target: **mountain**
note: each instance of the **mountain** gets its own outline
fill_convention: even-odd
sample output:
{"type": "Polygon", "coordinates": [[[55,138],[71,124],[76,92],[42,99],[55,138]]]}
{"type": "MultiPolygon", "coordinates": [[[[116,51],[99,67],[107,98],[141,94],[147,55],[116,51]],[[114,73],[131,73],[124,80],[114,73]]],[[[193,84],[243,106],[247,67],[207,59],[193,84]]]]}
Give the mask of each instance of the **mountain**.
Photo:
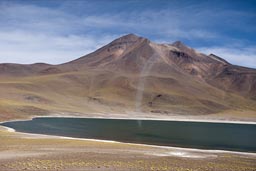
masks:
{"type": "Polygon", "coordinates": [[[45,115],[54,113],[63,114],[77,114],[82,115],[90,113],[103,113],[106,115],[111,113],[122,114],[126,116],[132,115],[132,113],[137,112],[136,116],[145,115],[157,117],[158,116],[172,116],[172,114],[186,116],[194,115],[207,116],[214,115],[224,117],[228,113],[232,117],[250,117],[255,118],[256,114],[256,70],[239,66],[232,65],[220,57],[213,54],[207,55],[201,53],[185,45],[179,41],[169,44],[157,44],[145,38],[137,36],[133,34],[128,34],[113,41],[96,51],[72,61],[58,65],[51,65],[42,63],[38,63],[29,65],[11,64],[0,64],[0,119],[23,118],[32,115],[45,115]]]}

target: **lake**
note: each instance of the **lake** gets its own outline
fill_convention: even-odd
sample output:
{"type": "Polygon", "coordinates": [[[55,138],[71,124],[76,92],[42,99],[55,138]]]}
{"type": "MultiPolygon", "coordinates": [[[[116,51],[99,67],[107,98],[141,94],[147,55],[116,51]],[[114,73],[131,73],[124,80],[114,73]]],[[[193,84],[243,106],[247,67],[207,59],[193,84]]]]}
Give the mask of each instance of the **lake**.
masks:
{"type": "Polygon", "coordinates": [[[152,120],[136,120],[114,119],[78,118],[69,118],[51,117],[47,118],[43,117],[27,121],[15,121],[2,123],[1,125],[12,128],[20,132],[39,134],[55,135],[78,138],[96,139],[105,140],[111,140],[123,142],[157,145],[167,146],[184,147],[204,149],[216,149],[236,151],[256,152],[256,125],[250,124],[219,123],[199,122],[170,121],[152,120]]]}

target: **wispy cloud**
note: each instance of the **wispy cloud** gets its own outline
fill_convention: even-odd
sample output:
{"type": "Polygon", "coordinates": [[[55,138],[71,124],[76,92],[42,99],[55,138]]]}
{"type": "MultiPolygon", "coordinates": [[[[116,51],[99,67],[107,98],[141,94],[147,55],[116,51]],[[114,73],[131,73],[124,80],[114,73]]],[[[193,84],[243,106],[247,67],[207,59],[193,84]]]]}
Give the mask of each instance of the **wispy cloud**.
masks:
{"type": "Polygon", "coordinates": [[[210,54],[212,53],[227,60],[229,62],[233,64],[250,67],[252,68],[256,68],[256,46],[251,46],[249,47],[238,47],[240,48],[232,47],[207,47],[199,48],[198,50],[206,54],[210,54]]]}
{"type": "MultiPolygon", "coordinates": [[[[256,24],[242,25],[256,20],[256,14],[250,11],[245,11],[229,9],[223,9],[208,5],[203,1],[199,3],[190,3],[177,1],[167,2],[150,1],[144,2],[131,0],[126,2],[112,0],[114,1],[99,1],[95,2],[89,1],[62,1],[57,1],[55,5],[51,5],[52,1],[30,1],[34,3],[19,3],[22,1],[0,1],[0,63],[7,62],[29,63],[38,62],[60,63],[68,61],[90,52],[123,34],[132,32],[156,41],[167,42],[178,40],[182,40],[195,47],[200,47],[206,51],[208,47],[215,47],[230,43],[232,39],[241,34],[248,34],[247,39],[256,29],[256,24]],[[44,2],[48,5],[40,5],[44,2]]],[[[248,55],[242,50],[238,52],[240,55],[249,56],[250,60],[255,60],[254,55],[248,55]]],[[[227,53],[227,51],[215,48],[208,48],[209,51],[214,50],[220,53],[227,53]]],[[[220,56],[231,58],[231,56],[221,54],[220,56]]],[[[238,48],[242,49],[245,45],[238,48]]],[[[239,60],[232,60],[235,62],[239,60]]]]}
{"type": "Polygon", "coordinates": [[[47,62],[52,64],[56,64],[69,61],[91,52],[109,42],[115,38],[115,34],[108,35],[103,33],[99,35],[82,33],[76,29],[82,29],[81,23],[77,28],[77,24],[80,20],[76,17],[61,11],[29,5],[9,4],[2,4],[0,7],[0,20],[2,24],[0,24],[0,63],[24,63],[22,64],[41,62],[47,62]]]}
{"type": "Polygon", "coordinates": [[[1,63],[22,63],[24,64],[40,62],[47,62],[52,64],[56,64],[73,60],[79,57],[89,53],[104,45],[113,39],[115,37],[109,36],[102,36],[98,37],[94,36],[79,35],[81,36],[74,35],[62,36],[54,35],[54,36],[46,34],[35,33],[15,31],[8,31],[4,32],[0,32],[1,41],[0,42],[0,59],[1,63]]]}

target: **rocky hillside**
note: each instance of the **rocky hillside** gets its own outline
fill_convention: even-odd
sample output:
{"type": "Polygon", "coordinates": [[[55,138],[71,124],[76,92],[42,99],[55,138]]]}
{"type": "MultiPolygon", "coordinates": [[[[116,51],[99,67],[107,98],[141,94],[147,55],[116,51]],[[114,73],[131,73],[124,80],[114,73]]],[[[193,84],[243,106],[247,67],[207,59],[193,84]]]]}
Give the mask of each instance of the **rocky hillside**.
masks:
{"type": "Polygon", "coordinates": [[[92,53],[79,58],[73,61],[59,65],[52,65],[40,63],[30,65],[8,64],[0,64],[0,117],[5,118],[18,117],[30,114],[37,115],[41,115],[53,113],[124,113],[128,115],[133,112],[138,112],[149,113],[156,116],[160,115],[164,115],[168,116],[173,114],[184,115],[198,115],[221,114],[227,112],[240,112],[242,117],[244,111],[250,113],[254,116],[256,109],[256,70],[239,66],[232,65],[220,57],[213,54],[207,55],[201,53],[185,45],[180,41],[170,44],[157,44],[145,38],[130,34],[119,38],[92,53]]]}

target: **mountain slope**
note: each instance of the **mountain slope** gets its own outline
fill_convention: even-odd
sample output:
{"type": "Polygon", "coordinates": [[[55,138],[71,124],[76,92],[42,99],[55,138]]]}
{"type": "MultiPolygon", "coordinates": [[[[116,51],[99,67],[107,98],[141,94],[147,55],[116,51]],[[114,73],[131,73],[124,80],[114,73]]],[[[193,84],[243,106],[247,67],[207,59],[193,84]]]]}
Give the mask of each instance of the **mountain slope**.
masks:
{"type": "Polygon", "coordinates": [[[37,64],[28,65],[8,64],[0,64],[0,118],[25,117],[30,114],[41,115],[55,113],[76,113],[80,114],[87,113],[123,113],[128,116],[135,112],[142,113],[137,115],[144,115],[145,113],[151,116],[170,116],[174,114],[181,115],[199,115],[220,114],[220,116],[227,112],[239,113],[239,117],[242,117],[249,113],[255,118],[256,114],[256,70],[232,65],[218,56],[212,54],[208,55],[202,54],[193,49],[188,47],[180,42],[176,42],[172,44],[157,44],[145,38],[130,34],[115,40],[103,47],[90,54],[84,56],[73,61],[59,65],[37,64]]]}

